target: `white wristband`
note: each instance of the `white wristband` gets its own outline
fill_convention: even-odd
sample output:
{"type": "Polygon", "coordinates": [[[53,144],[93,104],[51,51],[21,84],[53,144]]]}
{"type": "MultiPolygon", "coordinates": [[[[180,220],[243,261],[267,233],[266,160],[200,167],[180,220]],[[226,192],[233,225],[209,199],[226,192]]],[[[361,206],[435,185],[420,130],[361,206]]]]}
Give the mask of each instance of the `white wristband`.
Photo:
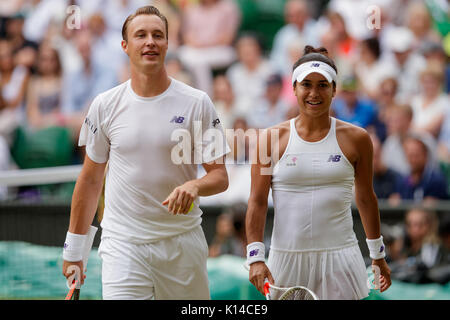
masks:
{"type": "Polygon", "coordinates": [[[85,241],[86,241],[87,235],[75,234],[67,231],[66,239],[64,244],[63,253],[63,259],[67,261],[72,262],[81,261],[82,259],[85,241]]]}
{"type": "Polygon", "coordinates": [[[375,260],[385,258],[385,246],[383,242],[383,237],[381,236],[377,239],[366,239],[366,240],[370,254],[370,258],[375,260]]]}
{"type": "Polygon", "coordinates": [[[248,245],[247,246],[247,263],[249,266],[253,263],[261,261],[264,262],[265,260],[265,247],[264,243],[260,242],[253,242],[248,245]]]}

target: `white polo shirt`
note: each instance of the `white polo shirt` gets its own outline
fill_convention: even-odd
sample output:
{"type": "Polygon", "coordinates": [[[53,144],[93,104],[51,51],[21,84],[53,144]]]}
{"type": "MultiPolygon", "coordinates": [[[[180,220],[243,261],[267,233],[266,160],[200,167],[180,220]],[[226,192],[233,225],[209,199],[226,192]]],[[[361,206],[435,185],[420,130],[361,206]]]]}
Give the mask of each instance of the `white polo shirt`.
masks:
{"type": "Polygon", "coordinates": [[[220,158],[230,151],[221,125],[213,105],[207,94],[172,78],[171,83],[166,91],[156,97],[140,97],[132,89],[130,80],[97,96],[91,106],[80,132],[79,145],[86,146],[86,152],[90,159],[98,163],[109,161],[105,189],[105,206],[102,224],[102,236],[139,244],[151,242],[183,233],[200,225],[202,212],[196,199],[193,210],[186,215],[171,215],[162,203],[175,188],[190,180],[197,178],[197,165],[220,158]]]}

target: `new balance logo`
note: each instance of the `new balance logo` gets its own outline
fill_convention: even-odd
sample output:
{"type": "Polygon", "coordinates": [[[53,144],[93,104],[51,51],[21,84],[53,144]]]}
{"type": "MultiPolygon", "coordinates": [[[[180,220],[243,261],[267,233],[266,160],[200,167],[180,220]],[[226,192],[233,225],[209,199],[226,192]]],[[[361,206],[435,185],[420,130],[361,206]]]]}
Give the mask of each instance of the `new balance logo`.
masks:
{"type": "Polygon", "coordinates": [[[184,117],[180,117],[174,116],[170,122],[171,123],[183,123],[184,119],[185,119],[184,117]]]}
{"type": "Polygon", "coordinates": [[[327,162],[339,162],[341,158],[341,155],[330,155],[330,156],[327,162]]]}
{"type": "Polygon", "coordinates": [[[253,249],[255,250],[250,251],[249,255],[250,257],[257,256],[259,252],[259,250],[257,249],[253,249]]]}
{"type": "Polygon", "coordinates": [[[318,67],[321,65],[318,63],[313,63],[312,62],[311,67],[318,67]]]}

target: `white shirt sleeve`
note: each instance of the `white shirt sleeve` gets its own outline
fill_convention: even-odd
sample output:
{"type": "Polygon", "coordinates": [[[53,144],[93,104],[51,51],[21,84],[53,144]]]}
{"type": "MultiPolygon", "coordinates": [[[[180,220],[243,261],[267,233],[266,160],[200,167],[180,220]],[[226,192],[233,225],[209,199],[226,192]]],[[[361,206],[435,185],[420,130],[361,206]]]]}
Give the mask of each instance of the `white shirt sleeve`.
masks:
{"type": "Polygon", "coordinates": [[[201,134],[202,139],[201,143],[194,143],[195,148],[194,152],[201,154],[201,163],[207,163],[219,159],[231,151],[227,143],[226,137],[221,123],[214,106],[211,100],[207,94],[205,94],[201,102],[201,113],[199,116],[199,120],[201,121],[202,135],[201,134]]]}
{"type": "Polygon", "coordinates": [[[103,163],[107,162],[109,158],[110,142],[105,131],[105,125],[104,112],[102,112],[101,96],[100,95],[95,98],[90,107],[87,115],[81,128],[79,139],[79,146],[86,146],[86,153],[92,161],[99,163],[103,163]]]}

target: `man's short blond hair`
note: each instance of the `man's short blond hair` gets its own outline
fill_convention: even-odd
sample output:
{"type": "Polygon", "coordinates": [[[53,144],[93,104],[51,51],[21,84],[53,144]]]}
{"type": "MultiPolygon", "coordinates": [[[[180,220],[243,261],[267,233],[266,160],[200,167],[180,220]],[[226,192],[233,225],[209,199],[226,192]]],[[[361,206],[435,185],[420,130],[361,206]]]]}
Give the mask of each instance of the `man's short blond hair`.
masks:
{"type": "Polygon", "coordinates": [[[156,7],[149,5],[150,6],[146,6],[138,8],[134,13],[128,16],[123,25],[122,30],[122,36],[123,40],[127,41],[128,40],[127,31],[128,26],[131,21],[136,17],[140,15],[155,15],[157,16],[164,22],[166,30],[166,39],[168,39],[168,21],[166,17],[162,14],[160,12],[156,7]]]}

